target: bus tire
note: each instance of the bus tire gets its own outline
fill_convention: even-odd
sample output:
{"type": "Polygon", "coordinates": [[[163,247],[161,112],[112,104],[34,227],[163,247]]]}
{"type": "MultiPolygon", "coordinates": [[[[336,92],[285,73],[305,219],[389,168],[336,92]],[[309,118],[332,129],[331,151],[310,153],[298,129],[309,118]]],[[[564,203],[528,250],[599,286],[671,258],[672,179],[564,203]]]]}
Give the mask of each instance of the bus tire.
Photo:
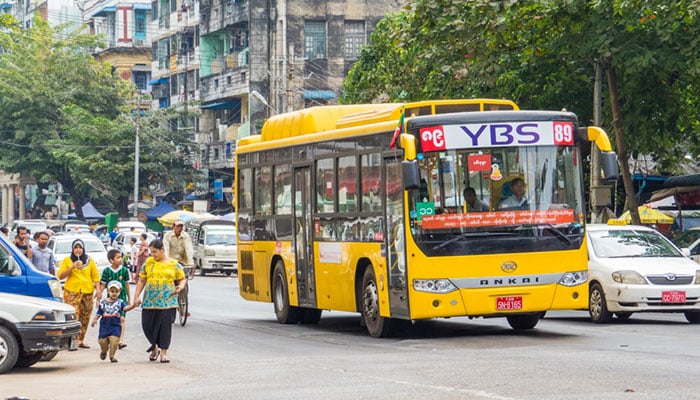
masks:
{"type": "Polygon", "coordinates": [[[597,283],[593,283],[589,290],[589,313],[591,321],[595,323],[609,323],[612,319],[612,314],[608,310],[605,295],[601,286],[597,283]]]}
{"type": "Polygon", "coordinates": [[[296,324],[300,321],[301,311],[298,307],[292,306],[289,303],[289,295],[288,286],[284,266],[282,261],[277,261],[274,269],[272,282],[273,294],[273,299],[274,309],[278,322],[284,324],[296,324]]]}
{"type": "Polygon", "coordinates": [[[362,291],[362,317],[366,326],[370,336],[379,338],[391,336],[392,330],[392,320],[381,316],[379,312],[378,287],[372,266],[368,266],[363,276],[362,291]]]}
{"type": "Polygon", "coordinates": [[[309,325],[313,325],[318,324],[321,318],[322,313],[322,309],[304,308],[301,311],[301,315],[300,320],[301,324],[309,325]]]}
{"type": "Polygon", "coordinates": [[[515,330],[526,330],[533,329],[537,324],[539,322],[541,313],[534,313],[532,314],[523,314],[508,316],[507,321],[511,327],[515,330]]]}

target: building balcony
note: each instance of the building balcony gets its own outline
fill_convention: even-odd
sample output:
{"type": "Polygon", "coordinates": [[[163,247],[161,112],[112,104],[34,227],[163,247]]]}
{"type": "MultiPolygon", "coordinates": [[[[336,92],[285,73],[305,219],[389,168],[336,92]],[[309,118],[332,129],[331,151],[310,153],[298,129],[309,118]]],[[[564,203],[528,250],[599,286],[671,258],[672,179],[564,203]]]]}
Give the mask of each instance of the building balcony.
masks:
{"type": "Polygon", "coordinates": [[[248,7],[248,0],[203,0],[200,5],[201,14],[200,17],[200,34],[205,35],[232,26],[249,22],[248,7]]]}
{"type": "Polygon", "coordinates": [[[227,63],[225,60],[212,63],[212,68],[213,74],[200,78],[200,98],[202,102],[208,102],[223,98],[235,96],[240,96],[248,93],[248,65],[240,66],[236,66],[232,63],[227,63]]]}

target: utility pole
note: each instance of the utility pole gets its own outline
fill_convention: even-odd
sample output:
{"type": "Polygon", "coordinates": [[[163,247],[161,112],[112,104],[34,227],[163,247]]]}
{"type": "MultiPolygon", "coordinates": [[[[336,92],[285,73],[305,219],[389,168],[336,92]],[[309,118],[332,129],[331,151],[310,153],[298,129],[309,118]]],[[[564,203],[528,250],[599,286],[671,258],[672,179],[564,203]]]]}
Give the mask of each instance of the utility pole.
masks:
{"type": "Polygon", "coordinates": [[[134,201],[133,216],[138,217],[139,188],[140,150],[140,138],[139,136],[140,132],[139,119],[141,110],[140,109],[140,103],[141,95],[140,90],[137,96],[137,103],[135,118],[135,153],[134,176],[134,201]]]}

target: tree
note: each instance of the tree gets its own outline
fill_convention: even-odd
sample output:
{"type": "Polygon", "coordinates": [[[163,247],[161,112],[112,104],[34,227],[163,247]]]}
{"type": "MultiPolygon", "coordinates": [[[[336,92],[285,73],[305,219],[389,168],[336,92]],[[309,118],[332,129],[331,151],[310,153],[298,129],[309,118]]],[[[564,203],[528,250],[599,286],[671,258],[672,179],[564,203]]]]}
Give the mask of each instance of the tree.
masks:
{"type": "MultiPolygon", "coordinates": [[[[98,198],[125,215],[129,196],[133,189],[135,122],[133,115],[134,109],[134,89],[132,85],[112,75],[111,66],[100,63],[92,56],[91,51],[102,45],[95,36],[76,30],[60,38],[56,32],[66,30],[58,27],[56,31],[37,18],[32,29],[22,29],[10,20],[1,20],[0,45],[3,51],[0,55],[0,141],[5,144],[5,151],[0,154],[0,168],[6,171],[33,177],[42,185],[59,181],[77,206],[98,198]]],[[[157,176],[184,169],[186,159],[178,156],[177,147],[190,144],[180,135],[172,134],[164,128],[163,118],[175,118],[162,112],[143,115],[141,134],[146,150],[142,154],[144,161],[140,169],[144,176],[157,176]]],[[[76,213],[82,219],[82,209],[77,207],[76,213]]]]}
{"type": "Polygon", "coordinates": [[[697,8],[693,2],[650,0],[625,1],[611,0],[550,2],[546,1],[520,2],[513,0],[496,1],[414,0],[399,18],[407,23],[386,25],[372,36],[370,45],[351,72],[345,85],[346,94],[342,101],[363,101],[361,94],[370,87],[374,97],[379,98],[383,92],[388,101],[451,97],[500,97],[512,99],[523,108],[558,109],[564,108],[577,113],[582,121],[590,121],[592,114],[592,91],[594,67],[597,62],[605,68],[609,97],[604,107],[602,125],[614,134],[626,190],[628,206],[636,216],[636,199],[627,162],[628,152],[653,154],[660,166],[667,171],[677,171],[679,162],[687,155],[696,157],[700,152],[698,124],[700,110],[697,101],[699,69],[697,58],[699,45],[697,8]],[[369,64],[383,58],[395,57],[403,62],[410,62],[411,68],[376,72],[384,63],[369,64]],[[420,90],[407,90],[405,98],[397,98],[395,87],[407,82],[421,82],[425,86],[420,90]],[[358,72],[383,75],[383,79],[363,79],[358,72]],[[386,48],[392,38],[398,50],[386,48]],[[408,52],[400,49],[410,49],[410,60],[401,57],[408,52]]]}

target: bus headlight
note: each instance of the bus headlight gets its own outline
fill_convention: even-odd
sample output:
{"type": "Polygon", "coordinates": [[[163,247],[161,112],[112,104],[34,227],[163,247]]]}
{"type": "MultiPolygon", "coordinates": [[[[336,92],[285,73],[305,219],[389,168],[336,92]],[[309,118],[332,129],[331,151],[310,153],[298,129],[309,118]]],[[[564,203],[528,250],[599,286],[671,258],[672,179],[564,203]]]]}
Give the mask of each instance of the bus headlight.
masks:
{"type": "Polygon", "coordinates": [[[616,271],[612,273],[612,278],[615,282],[623,284],[646,285],[647,281],[640,274],[635,271],[629,270],[622,270],[620,271],[616,271]]]}
{"type": "Polygon", "coordinates": [[[571,287],[579,285],[586,282],[588,278],[587,277],[587,271],[577,271],[575,272],[568,272],[563,275],[558,283],[564,286],[571,287]]]}
{"type": "Polygon", "coordinates": [[[432,279],[428,280],[420,279],[415,279],[413,282],[413,286],[414,290],[423,292],[436,293],[440,293],[442,294],[451,292],[457,290],[457,288],[450,280],[446,279],[432,279]]]}

